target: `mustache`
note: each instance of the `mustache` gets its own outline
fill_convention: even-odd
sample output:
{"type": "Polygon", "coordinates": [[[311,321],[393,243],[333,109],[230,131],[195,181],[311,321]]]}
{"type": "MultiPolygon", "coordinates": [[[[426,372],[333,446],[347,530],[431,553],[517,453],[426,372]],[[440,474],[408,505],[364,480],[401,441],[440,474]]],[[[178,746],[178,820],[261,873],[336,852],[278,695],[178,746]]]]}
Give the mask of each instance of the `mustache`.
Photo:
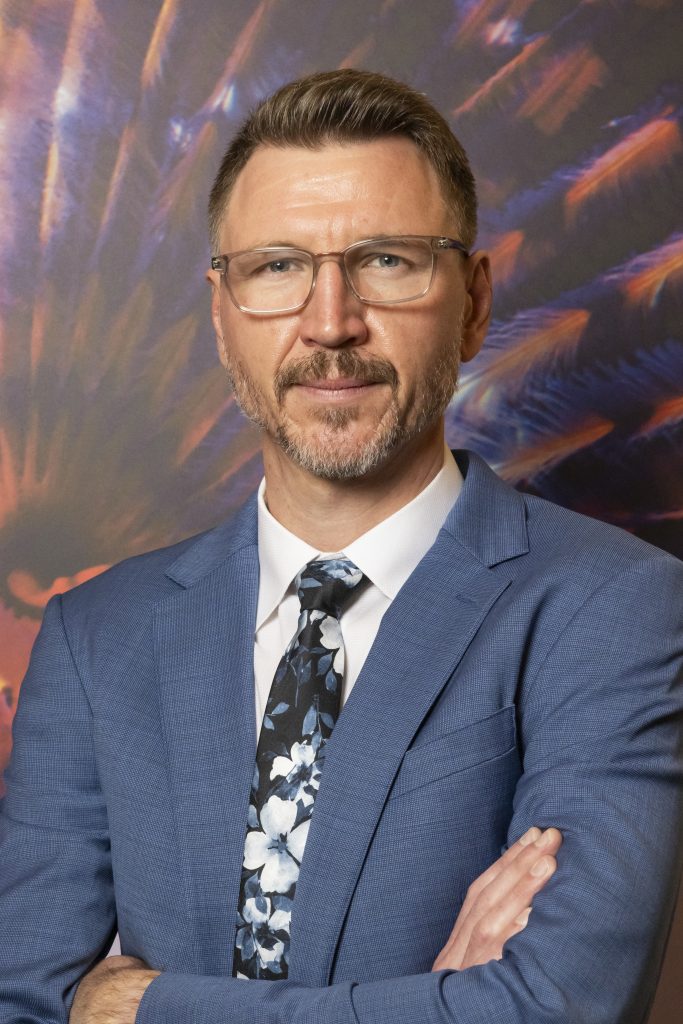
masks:
{"type": "Polygon", "coordinates": [[[394,391],[398,385],[398,375],[393,365],[387,360],[377,357],[361,357],[354,351],[331,352],[319,349],[310,356],[295,360],[280,369],[276,374],[274,380],[274,388],[277,401],[281,402],[287,389],[295,384],[307,384],[320,379],[334,377],[352,377],[364,383],[387,383],[394,391]]]}

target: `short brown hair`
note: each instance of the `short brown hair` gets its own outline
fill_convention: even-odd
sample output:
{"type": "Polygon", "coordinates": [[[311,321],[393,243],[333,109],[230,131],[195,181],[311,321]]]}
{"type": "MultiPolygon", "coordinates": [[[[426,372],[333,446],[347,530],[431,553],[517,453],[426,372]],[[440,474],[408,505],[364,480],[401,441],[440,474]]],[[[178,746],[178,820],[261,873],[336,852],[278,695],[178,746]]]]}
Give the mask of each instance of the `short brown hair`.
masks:
{"type": "Polygon", "coordinates": [[[284,86],[254,109],[233,139],[225,154],[212,188],[208,207],[210,236],[214,254],[218,254],[220,227],[228,199],[237,177],[258,146],[317,148],[331,142],[369,141],[389,135],[406,136],[424,153],[440,179],[448,206],[455,213],[463,243],[469,248],[473,247],[476,234],[477,204],[475,183],[465,151],[445,120],[423,94],[402,83],[381,74],[353,69],[345,69],[309,75],[284,86]]]}

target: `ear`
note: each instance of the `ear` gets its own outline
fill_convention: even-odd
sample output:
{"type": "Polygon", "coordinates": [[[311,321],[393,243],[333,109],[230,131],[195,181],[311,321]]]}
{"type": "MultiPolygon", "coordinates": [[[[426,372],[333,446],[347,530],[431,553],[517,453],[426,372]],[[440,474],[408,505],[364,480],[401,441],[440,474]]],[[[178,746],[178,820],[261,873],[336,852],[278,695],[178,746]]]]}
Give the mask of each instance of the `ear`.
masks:
{"type": "Polygon", "coordinates": [[[206,272],[206,278],[211,288],[211,316],[216,338],[217,349],[220,361],[225,368],[227,365],[227,358],[225,345],[224,332],[221,313],[221,275],[216,271],[211,269],[206,272]]]}
{"type": "Polygon", "coordinates": [[[481,251],[476,251],[469,256],[466,274],[466,296],[463,319],[461,357],[463,362],[471,360],[479,351],[485,339],[491,317],[492,299],[492,287],[490,263],[488,253],[481,251]]]}

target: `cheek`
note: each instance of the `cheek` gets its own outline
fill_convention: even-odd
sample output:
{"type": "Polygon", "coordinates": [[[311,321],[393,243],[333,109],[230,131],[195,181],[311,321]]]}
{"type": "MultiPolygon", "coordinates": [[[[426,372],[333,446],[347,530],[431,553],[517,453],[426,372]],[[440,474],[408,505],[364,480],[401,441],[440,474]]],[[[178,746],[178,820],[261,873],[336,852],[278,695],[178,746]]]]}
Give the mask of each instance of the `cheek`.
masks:
{"type": "Polygon", "coordinates": [[[288,350],[288,333],[283,326],[263,321],[254,321],[243,315],[224,317],[224,343],[228,359],[236,360],[252,377],[260,379],[271,379],[281,364],[288,350]]]}
{"type": "Polygon", "coordinates": [[[373,325],[372,336],[375,340],[374,353],[390,361],[398,373],[401,389],[410,391],[432,377],[435,371],[456,349],[460,337],[455,312],[452,319],[442,314],[436,318],[432,310],[420,310],[416,305],[411,311],[401,311],[401,317],[377,318],[377,322],[373,325]]]}

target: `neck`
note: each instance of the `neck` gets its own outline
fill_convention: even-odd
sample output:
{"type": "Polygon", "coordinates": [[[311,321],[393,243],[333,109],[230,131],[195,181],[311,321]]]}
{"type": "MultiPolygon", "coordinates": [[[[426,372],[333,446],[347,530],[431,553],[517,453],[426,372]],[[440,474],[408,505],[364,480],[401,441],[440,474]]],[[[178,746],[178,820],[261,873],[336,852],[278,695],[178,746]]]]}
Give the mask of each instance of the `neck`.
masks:
{"type": "Polygon", "coordinates": [[[266,499],[269,511],[285,528],[320,551],[339,551],[411,501],[433,480],[443,466],[443,419],[430,430],[424,432],[410,442],[373,473],[358,479],[346,480],[328,480],[314,476],[294,463],[282,453],[280,448],[265,439],[263,453],[266,484],[266,499]]]}

